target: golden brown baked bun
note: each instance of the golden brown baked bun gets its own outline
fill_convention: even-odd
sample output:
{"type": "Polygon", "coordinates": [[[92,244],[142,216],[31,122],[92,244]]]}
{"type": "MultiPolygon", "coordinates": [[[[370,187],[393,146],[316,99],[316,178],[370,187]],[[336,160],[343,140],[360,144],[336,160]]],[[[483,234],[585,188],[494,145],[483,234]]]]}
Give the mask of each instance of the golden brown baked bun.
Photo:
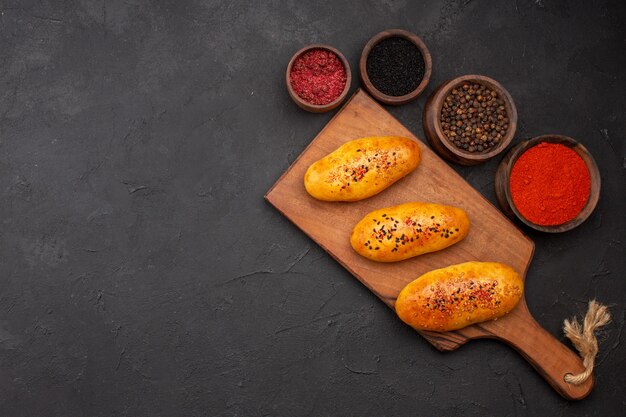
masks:
{"type": "Polygon", "coordinates": [[[414,202],[376,210],[368,214],[354,227],[350,241],[352,246],[357,253],[371,260],[382,262],[392,262],[404,260],[422,254],[440,250],[450,246],[460,241],[468,234],[470,226],[469,218],[463,210],[454,207],[428,203],[414,202]]]}
{"type": "Polygon", "coordinates": [[[414,141],[403,137],[390,136],[386,137],[368,137],[347,142],[328,155],[312,164],[308,169],[304,177],[304,184],[307,191],[314,198],[326,201],[358,201],[372,196],[382,191],[414,170],[420,162],[420,152],[418,144],[414,141]]]}
{"type": "Polygon", "coordinates": [[[407,285],[400,293],[395,304],[396,312],[401,320],[417,330],[442,331],[457,330],[472,324],[498,318],[511,311],[517,304],[522,296],[524,284],[518,274],[510,267],[504,264],[492,262],[467,262],[428,272],[407,285]]]}

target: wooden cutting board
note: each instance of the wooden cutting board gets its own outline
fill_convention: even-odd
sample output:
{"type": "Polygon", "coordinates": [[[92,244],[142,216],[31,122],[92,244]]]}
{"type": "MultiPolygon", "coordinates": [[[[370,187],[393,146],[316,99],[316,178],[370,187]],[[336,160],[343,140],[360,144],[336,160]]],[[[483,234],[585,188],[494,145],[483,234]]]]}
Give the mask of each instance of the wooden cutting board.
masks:
{"type": "MultiPolygon", "coordinates": [[[[364,92],[359,89],[337,114],[317,136],[267,193],[266,199],[316,242],[385,303],[393,309],[396,297],[404,286],[426,272],[453,264],[469,261],[494,261],[509,264],[524,278],[533,255],[534,243],[519,230],[495,207],[398,121],[364,92]],[[334,150],[347,141],[363,137],[394,135],[407,137],[419,142],[423,160],[416,170],[380,194],[362,201],[350,203],[318,201],[307,194],[303,182],[304,173],[311,164],[334,150]],[[349,239],[353,226],[372,210],[411,201],[431,202],[461,207],[467,212],[471,221],[470,233],[463,241],[444,250],[396,263],[378,263],[359,256],[351,247],[349,239]]],[[[562,379],[567,372],[578,373],[584,369],[580,358],[543,329],[530,314],[523,298],[516,309],[501,319],[470,326],[458,331],[441,333],[419,331],[421,335],[440,350],[454,350],[469,340],[479,338],[493,338],[505,341],[519,351],[546,379],[560,394],[569,399],[583,399],[590,391],[593,384],[592,379],[580,386],[573,386],[562,379]]]]}

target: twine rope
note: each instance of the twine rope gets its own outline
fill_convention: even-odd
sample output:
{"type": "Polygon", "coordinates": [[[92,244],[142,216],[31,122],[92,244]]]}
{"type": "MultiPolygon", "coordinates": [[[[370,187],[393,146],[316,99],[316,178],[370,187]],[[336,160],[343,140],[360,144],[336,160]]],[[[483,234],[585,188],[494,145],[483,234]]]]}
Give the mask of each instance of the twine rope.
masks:
{"type": "Polygon", "coordinates": [[[611,315],[607,307],[599,303],[595,299],[589,302],[587,311],[582,325],[574,318],[564,320],[563,330],[566,336],[576,348],[583,360],[585,371],[575,375],[570,373],[564,375],[564,380],[569,383],[575,385],[579,385],[583,383],[592,375],[595,363],[595,359],[598,353],[598,342],[595,334],[596,330],[608,324],[611,320],[611,315]]]}

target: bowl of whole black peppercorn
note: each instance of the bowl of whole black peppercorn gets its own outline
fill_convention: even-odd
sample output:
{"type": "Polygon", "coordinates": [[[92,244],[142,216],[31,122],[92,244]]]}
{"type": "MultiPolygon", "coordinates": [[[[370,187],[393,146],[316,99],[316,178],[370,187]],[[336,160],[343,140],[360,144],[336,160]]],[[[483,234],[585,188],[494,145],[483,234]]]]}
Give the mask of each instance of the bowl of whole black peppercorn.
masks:
{"type": "Polygon", "coordinates": [[[379,33],[370,39],[365,46],[362,52],[359,64],[360,75],[364,88],[378,101],[391,105],[399,105],[407,103],[418,97],[424,90],[429,82],[432,71],[432,60],[430,52],[422,40],[416,35],[408,31],[400,29],[391,29],[379,33]]]}
{"type": "Polygon", "coordinates": [[[506,149],[515,135],[517,124],[517,111],[511,96],[501,84],[491,78],[479,75],[465,75],[443,83],[429,98],[424,108],[423,119],[424,132],[432,147],[443,157],[453,162],[463,165],[474,165],[482,163],[496,156],[506,149]]]}

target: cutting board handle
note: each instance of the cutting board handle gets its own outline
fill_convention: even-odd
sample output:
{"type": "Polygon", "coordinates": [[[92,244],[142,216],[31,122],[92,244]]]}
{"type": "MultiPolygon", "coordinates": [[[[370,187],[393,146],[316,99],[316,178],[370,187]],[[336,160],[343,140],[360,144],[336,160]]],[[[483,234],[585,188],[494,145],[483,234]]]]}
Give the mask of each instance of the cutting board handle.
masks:
{"type": "Polygon", "coordinates": [[[585,370],[582,360],[578,355],[561,343],[538,323],[531,315],[523,298],[513,315],[505,320],[483,323],[483,327],[491,333],[494,337],[507,343],[521,353],[529,362],[547,381],[554,389],[567,399],[574,400],[581,400],[588,395],[593,387],[593,376],[580,385],[575,385],[565,382],[564,377],[567,373],[577,374],[585,370]],[[515,326],[511,323],[508,319],[515,320],[515,326]]]}

